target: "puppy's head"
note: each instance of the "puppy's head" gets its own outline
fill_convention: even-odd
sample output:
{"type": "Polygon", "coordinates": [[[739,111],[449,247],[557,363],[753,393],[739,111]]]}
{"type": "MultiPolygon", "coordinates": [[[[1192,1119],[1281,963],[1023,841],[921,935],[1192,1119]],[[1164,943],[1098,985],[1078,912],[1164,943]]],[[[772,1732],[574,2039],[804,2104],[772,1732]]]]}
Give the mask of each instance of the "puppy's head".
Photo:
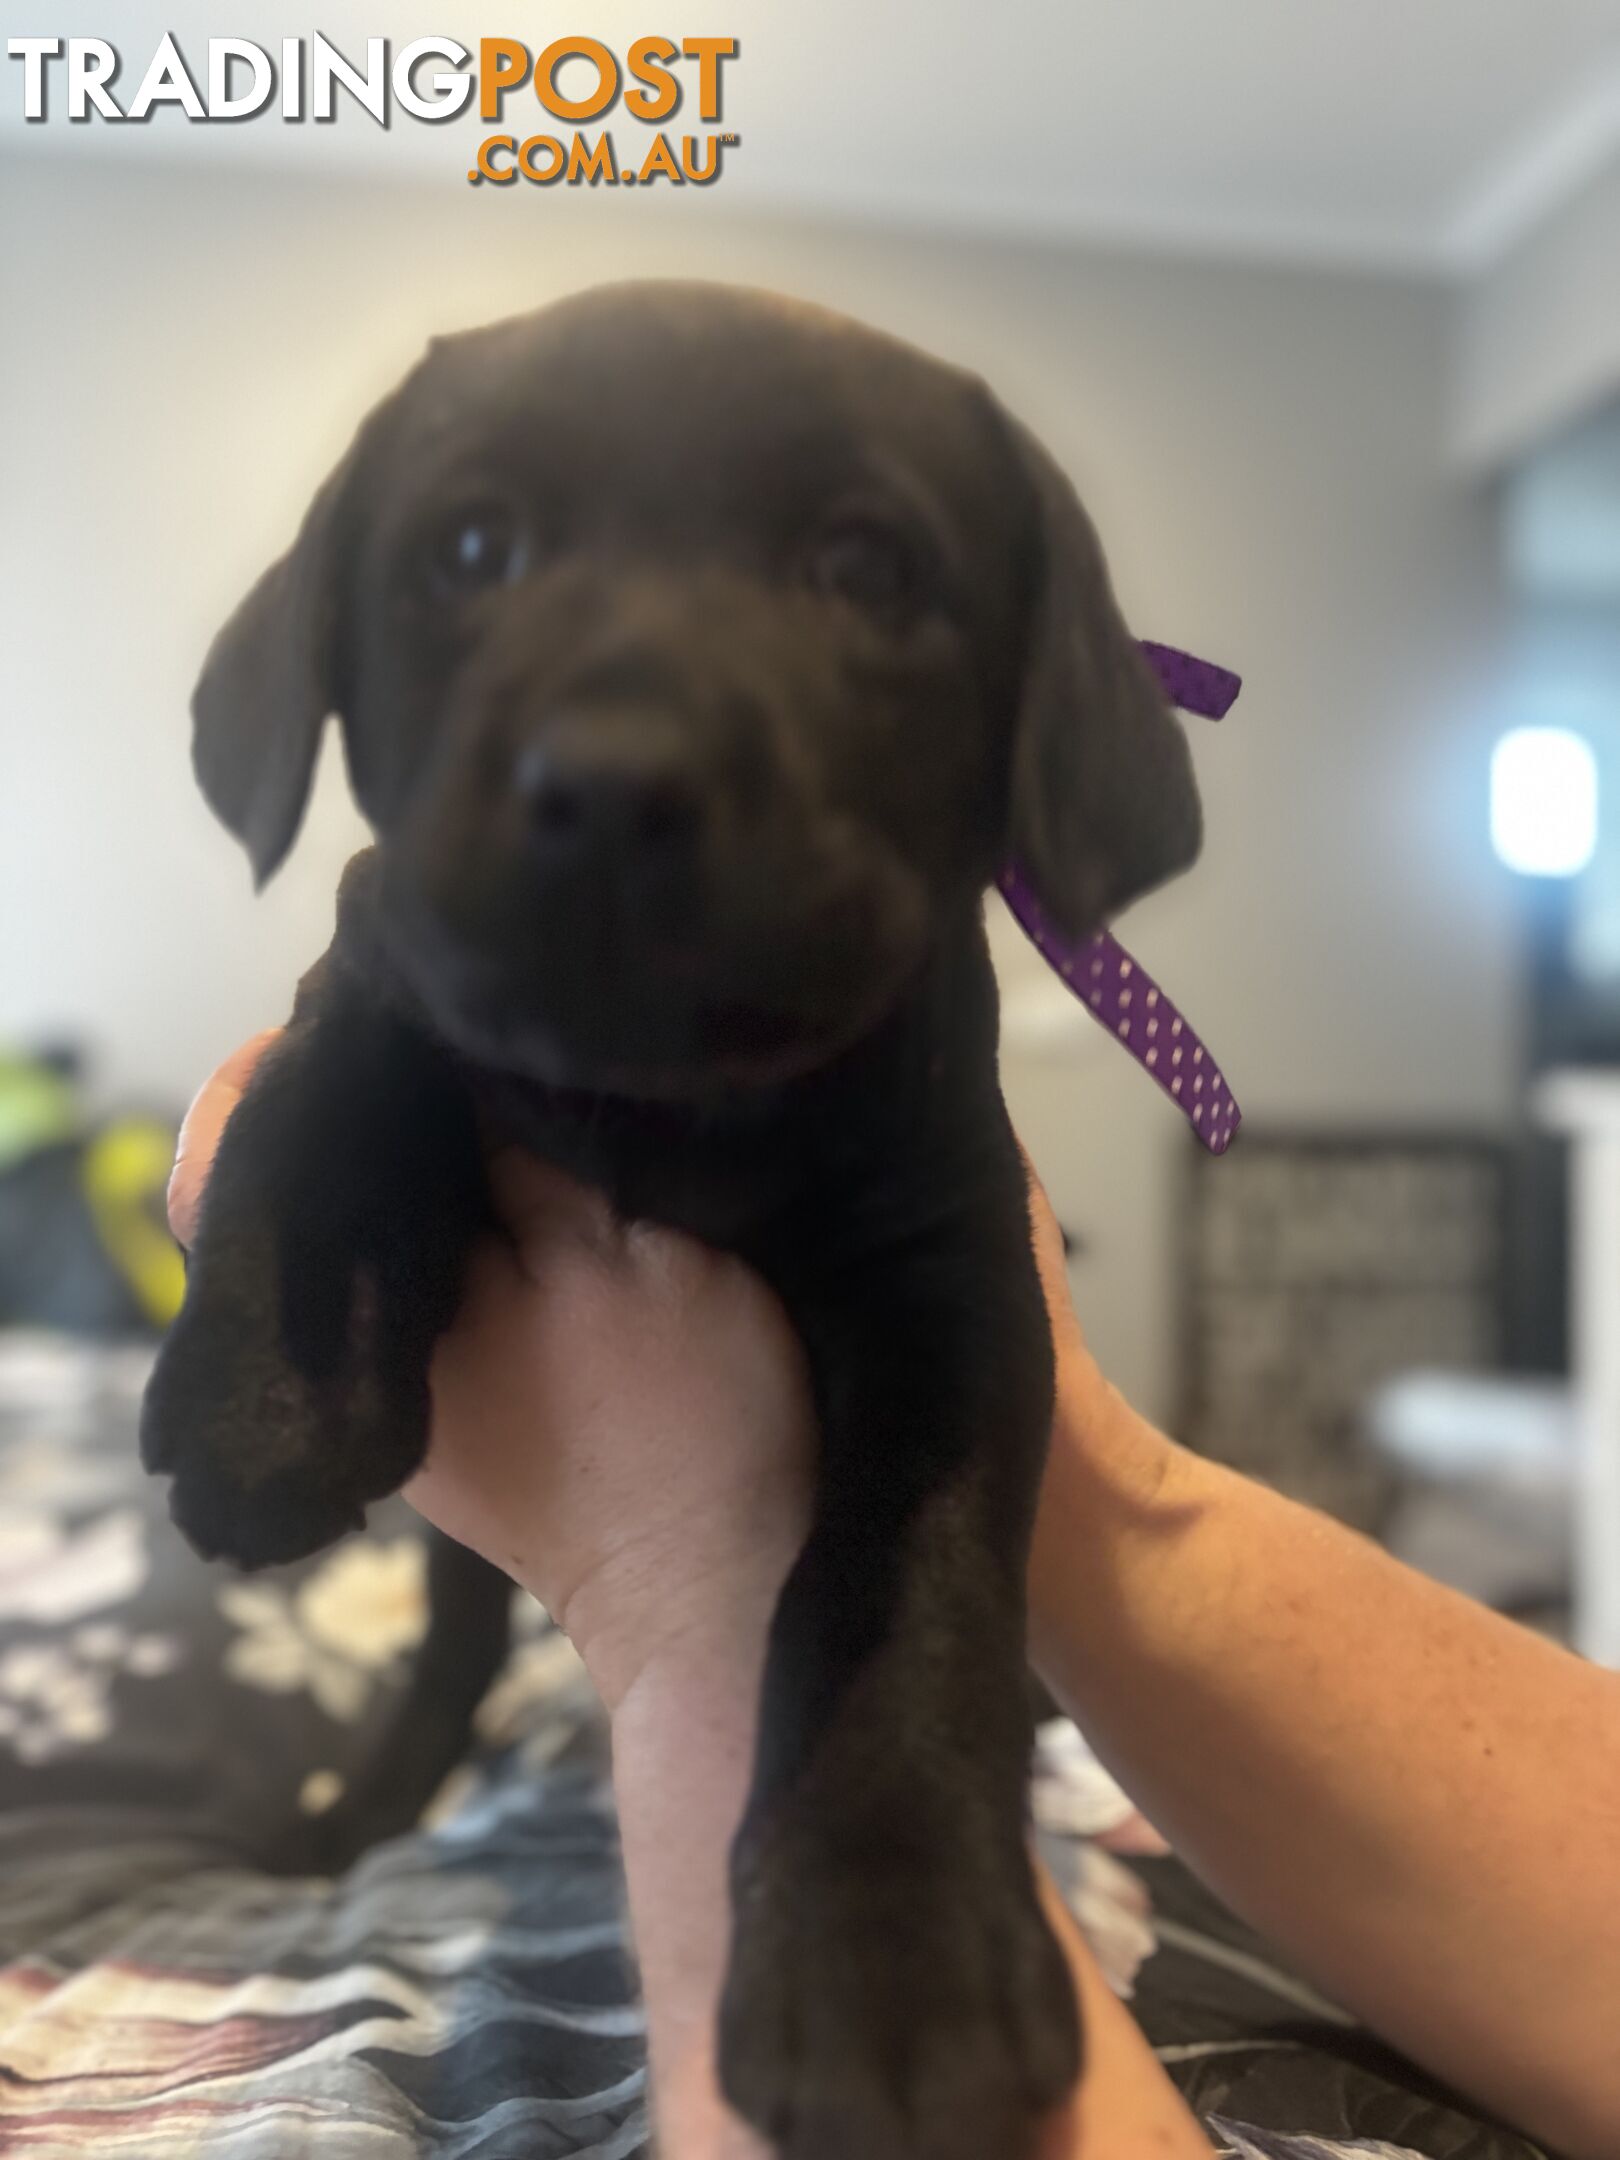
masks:
{"type": "Polygon", "coordinates": [[[656,284],[602,289],[518,321],[440,343],[369,420],[314,502],[293,549],[262,578],[214,643],[195,697],[196,765],[206,796],[266,879],[296,836],[325,717],[340,714],[354,793],[380,841],[380,927],[440,1026],[475,1056],[545,1078],[654,1094],[785,1075],[820,1063],[875,1022],[921,965],[933,934],[1015,857],[1060,925],[1079,936],[1193,858],[1199,819],[1184,740],[1116,610],[1091,525],[1058,469],[973,379],[839,318],[734,289],[656,284]]]}

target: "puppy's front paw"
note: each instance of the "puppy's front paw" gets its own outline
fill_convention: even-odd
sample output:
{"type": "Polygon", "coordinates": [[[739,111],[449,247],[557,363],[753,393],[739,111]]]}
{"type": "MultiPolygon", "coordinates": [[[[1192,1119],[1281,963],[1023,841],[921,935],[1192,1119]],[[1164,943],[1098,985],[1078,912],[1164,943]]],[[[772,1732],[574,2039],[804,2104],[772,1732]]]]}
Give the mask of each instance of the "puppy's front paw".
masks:
{"type": "MultiPolygon", "coordinates": [[[[141,1410],[141,1450],[147,1469],[172,1477],[169,1511],[198,1553],[252,1567],[301,1559],[363,1525],[365,1504],[396,1489],[422,1461],[428,1429],[427,1344],[418,1355],[385,1356],[363,1329],[351,1334],[340,1356],[323,1359],[313,1372],[293,1360],[280,1339],[271,1302],[194,1281],[181,1314],[161,1347],[141,1410]]],[[[346,1305],[345,1286],[333,1285],[333,1296],[346,1305]]]]}
{"type": "Polygon", "coordinates": [[[902,1822],[879,1837],[758,1837],[745,1826],[733,1858],[735,1930],[721,2018],[720,2075],[728,2099],[789,2160],[1025,2160],[1041,2119],[1062,2101],[1080,2073],[1079,2018],[1067,1964],[1039,1909],[1028,1859],[1016,1838],[997,1861],[962,1840],[918,1832],[902,1822]]]}

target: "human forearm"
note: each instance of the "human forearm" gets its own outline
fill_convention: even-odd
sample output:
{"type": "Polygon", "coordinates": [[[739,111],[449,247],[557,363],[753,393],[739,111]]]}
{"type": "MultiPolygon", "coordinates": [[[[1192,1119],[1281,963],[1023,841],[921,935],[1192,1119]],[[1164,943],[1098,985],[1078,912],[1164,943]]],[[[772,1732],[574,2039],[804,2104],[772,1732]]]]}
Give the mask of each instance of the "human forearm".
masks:
{"type": "Polygon", "coordinates": [[[717,2016],[729,1928],[727,1853],[747,1790],[755,1716],[753,1697],[734,1644],[703,1648],[688,1644],[678,1676],[652,1667],[633,1683],[613,1716],[614,1773],[632,1925],[645,2002],[655,2115],[663,2160],[757,2160],[766,2150],[720,2098],[716,2073],[717,2016]]]}
{"type": "Polygon", "coordinates": [[[1036,1660],[1134,1797],[1209,1882],[1350,2006],[1428,2065],[1576,2155],[1613,2155],[1620,2134],[1620,1682],[1406,1569],[1340,1526],[1174,1447],[1128,1410],[1070,1338],[1060,1352],[1060,1410],[1033,1565],[1036,1660]]]}
{"type": "MultiPolygon", "coordinates": [[[[614,1711],[614,1776],[621,1821],[631,1913],[646,2002],[659,2150],[665,2160],[761,2160],[765,2150],[723,2104],[716,2085],[714,2035],[729,1929],[725,1859],[747,1786],[759,1673],[734,1634],[704,1644],[692,1638],[633,1682],[614,1711]]],[[[1078,2094],[1049,2128],[1038,2160],[1196,2160],[1210,2150],[1048,1883],[1042,1886],[1051,1918],[1070,1961],[1086,2030],[1086,2069],[1078,2094]]]]}

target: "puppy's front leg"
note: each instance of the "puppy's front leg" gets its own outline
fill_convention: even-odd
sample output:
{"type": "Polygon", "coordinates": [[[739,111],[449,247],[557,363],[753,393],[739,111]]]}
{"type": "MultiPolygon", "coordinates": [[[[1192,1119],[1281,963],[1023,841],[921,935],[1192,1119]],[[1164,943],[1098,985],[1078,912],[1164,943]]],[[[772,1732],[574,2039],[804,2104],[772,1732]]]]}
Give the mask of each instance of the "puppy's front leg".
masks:
{"type": "Polygon", "coordinates": [[[204,1195],[182,1310],[161,1347],[142,1410],[142,1449],[147,1468],[172,1476],[171,1513],[198,1551],[256,1566],[301,1557],[360,1524],[366,1503],[396,1489],[419,1464],[427,1442],[431,1348],[457,1310],[467,1249],[484,1210],[483,1173],[472,1106],[447,1056],[430,1041],[375,1002],[330,958],[305,980],[291,1024],[264,1055],[222,1137],[204,1195]]]}
{"type": "Polygon", "coordinates": [[[721,2076],[731,2101],[793,2160],[1021,2160],[1040,2116],[1063,2098],[1079,2070],[1078,2020],[1067,1966],[1038,1908],[1024,1831],[1028,1737],[1024,1602],[1025,1555],[1052,1406],[1052,1348],[1030,1249],[1023,1181],[1011,1148],[994,1196],[914,1256],[849,1272],[809,1302],[794,1294],[817,1382],[825,1449],[818,1522],[782,1596],[770,1647],[755,1788],[733,1854],[734,1941],[722,2015],[721,2076]]]}

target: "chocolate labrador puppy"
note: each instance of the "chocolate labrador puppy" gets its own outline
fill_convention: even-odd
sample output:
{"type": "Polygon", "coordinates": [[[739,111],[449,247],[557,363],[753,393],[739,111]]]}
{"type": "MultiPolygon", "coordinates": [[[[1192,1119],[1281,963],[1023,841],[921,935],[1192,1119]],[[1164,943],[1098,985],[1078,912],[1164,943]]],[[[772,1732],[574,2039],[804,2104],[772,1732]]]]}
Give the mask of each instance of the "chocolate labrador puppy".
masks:
{"type": "MultiPolygon", "coordinates": [[[[267,879],[294,841],[327,715],[340,716],[354,792],[377,839],[344,876],[336,935],[223,1137],[203,1206],[183,1311],[163,1347],[145,1404],[145,1460],[173,1479],[173,1515],[201,1552],[259,1566],[339,1538],[423,1459],[433,1342],[455,1315],[469,1244],[487,1224],[482,1145],[494,1131],[603,1188],[622,1215],[670,1225],[744,1256],[780,1294],[807,1347],[823,1439],[817,1518],[774,1617],[754,1785],[733,1851],[733,1944],[720,2033],[725,2091],[790,2160],[1014,2160],[1078,2072],[1077,2016],[1064,1961],[1037,1905],[1025,1841],[1024,1566],[1052,1406],[1052,1359],[1019,1157],[997,1082],[997,1002],[981,916],[985,887],[1013,856],[1063,929],[1079,937],[1195,856],[1200,822],[1185,741],[1116,609],[1094,532],[1061,472],[977,380],[847,320],[738,288],[615,286],[440,344],[366,421],[296,538],[219,634],[195,696],[195,767],[206,797],[267,879]]],[[[454,1739],[502,1643],[503,1586],[441,1548],[439,1610],[403,1730],[430,1754],[454,1739]]]]}

